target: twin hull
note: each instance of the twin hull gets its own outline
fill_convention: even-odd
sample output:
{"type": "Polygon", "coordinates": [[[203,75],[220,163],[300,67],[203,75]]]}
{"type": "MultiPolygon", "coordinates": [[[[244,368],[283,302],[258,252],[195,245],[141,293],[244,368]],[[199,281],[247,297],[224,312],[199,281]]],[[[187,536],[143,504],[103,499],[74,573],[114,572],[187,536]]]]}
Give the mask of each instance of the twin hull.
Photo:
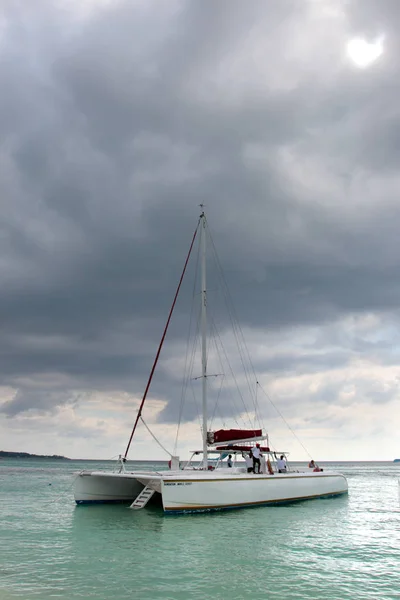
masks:
{"type": "Polygon", "coordinates": [[[77,504],[116,503],[124,503],[132,502],[139,494],[144,486],[138,480],[135,475],[126,473],[115,473],[83,471],[77,475],[74,484],[74,496],[77,504]]]}
{"type": "Polygon", "coordinates": [[[75,485],[75,499],[78,504],[102,502],[132,502],[139,494],[143,487],[147,485],[161,494],[164,511],[168,513],[193,512],[244,507],[338,495],[348,492],[347,481],[343,475],[336,473],[293,473],[269,475],[238,474],[220,475],[214,472],[206,474],[199,472],[184,475],[181,471],[175,473],[169,472],[164,475],[152,473],[86,473],[78,475],[75,485]]]}

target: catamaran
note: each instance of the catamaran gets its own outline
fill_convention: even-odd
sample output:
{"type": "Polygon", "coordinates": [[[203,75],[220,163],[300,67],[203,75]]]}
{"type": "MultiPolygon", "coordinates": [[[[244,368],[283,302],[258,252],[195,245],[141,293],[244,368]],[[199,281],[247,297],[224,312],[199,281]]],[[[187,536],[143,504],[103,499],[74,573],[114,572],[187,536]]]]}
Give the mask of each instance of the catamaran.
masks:
{"type": "MultiPolygon", "coordinates": [[[[212,376],[208,373],[207,318],[207,297],[206,276],[207,256],[206,252],[207,220],[203,208],[199,218],[160,343],[124,455],[120,455],[116,471],[82,471],[76,476],[74,484],[74,496],[77,504],[125,502],[135,509],[144,508],[152,497],[159,497],[165,513],[201,512],[281,503],[316,498],[331,497],[347,493],[348,489],[347,479],[341,473],[323,470],[318,467],[300,469],[291,466],[288,461],[288,452],[271,449],[269,441],[269,436],[262,428],[230,429],[209,430],[208,380],[212,376]],[[200,233],[201,275],[200,279],[201,293],[201,365],[202,409],[202,447],[193,451],[190,460],[183,463],[176,454],[170,453],[169,470],[128,470],[126,460],[134,436],[140,421],[149,429],[143,418],[142,413],[192,251],[197,234],[200,233]],[[253,469],[249,460],[252,454],[259,457],[259,469],[253,469]],[[240,458],[248,461],[246,467],[240,458]]],[[[258,468],[258,461],[253,463],[258,468]]]]}

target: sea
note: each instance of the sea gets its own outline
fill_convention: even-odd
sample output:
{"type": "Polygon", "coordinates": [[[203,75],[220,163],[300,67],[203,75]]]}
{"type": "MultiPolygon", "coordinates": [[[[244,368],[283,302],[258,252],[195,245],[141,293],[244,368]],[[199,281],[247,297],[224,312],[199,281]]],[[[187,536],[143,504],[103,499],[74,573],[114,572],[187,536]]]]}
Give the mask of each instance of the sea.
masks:
{"type": "MultiPolygon", "coordinates": [[[[173,600],[204,599],[216,600],[381,599],[400,599],[400,463],[379,462],[327,463],[321,465],[326,470],[339,470],[348,478],[349,494],[341,497],[306,501],[283,505],[200,514],[166,516],[156,503],[136,512],[123,505],[75,506],[72,487],[75,474],[83,469],[112,468],[113,464],[108,462],[31,459],[2,459],[0,466],[0,600],[94,599],[98,600],[153,599],[173,600]]],[[[129,463],[132,468],[166,468],[166,463],[129,463]]]]}

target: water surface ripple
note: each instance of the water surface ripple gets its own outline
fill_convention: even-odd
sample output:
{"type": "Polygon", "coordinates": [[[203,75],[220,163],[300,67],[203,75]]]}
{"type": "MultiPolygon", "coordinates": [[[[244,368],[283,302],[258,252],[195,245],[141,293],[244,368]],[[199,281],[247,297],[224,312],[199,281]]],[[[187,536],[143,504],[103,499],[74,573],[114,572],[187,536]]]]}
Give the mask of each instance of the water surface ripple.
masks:
{"type": "Polygon", "coordinates": [[[97,468],[100,464],[73,461],[3,460],[0,465],[0,599],[42,600],[83,598],[100,600],[151,599],[177,600],[196,599],[230,600],[361,599],[400,599],[400,524],[399,495],[400,463],[347,463],[326,465],[327,469],[338,468],[348,477],[349,496],[277,506],[209,514],[166,517],[156,505],[137,512],[122,506],[74,506],[71,486],[74,472],[83,468],[97,468]]]}

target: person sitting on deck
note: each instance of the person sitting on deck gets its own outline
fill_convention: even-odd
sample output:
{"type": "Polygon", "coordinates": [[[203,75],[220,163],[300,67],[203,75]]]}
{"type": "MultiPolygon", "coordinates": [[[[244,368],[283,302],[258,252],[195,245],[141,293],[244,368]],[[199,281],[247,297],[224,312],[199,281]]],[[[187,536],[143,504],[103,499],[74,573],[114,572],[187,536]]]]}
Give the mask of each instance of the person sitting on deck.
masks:
{"type": "Polygon", "coordinates": [[[254,473],[256,473],[260,474],[261,472],[261,464],[260,460],[261,454],[260,445],[258,442],[255,447],[252,448],[253,464],[253,469],[254,473]],[[256,469],[256,465],[257,467],[257,472],[256,469]]]}
{"type": "Polygon", "coordinates": [[[311,460],[308,466],[311,470],[312,468],[314,472],[320,472],[324,470],[317,465],[314,460],[311,460]]]}
{"type": "Polygon", "coordinates": [[[280,459],[277,460],[277,464],[278,472],[281,473],[285,473],[287,470],[286,462],[283,454],[282,456],[281,454],[280,459]]]}
{"type": "Polygon", "coordinates": [[[253,472],[253,460],[251,450],[248,455],[245,455],[242,451],[242,457],[244,458],[246,465],[247,469],[247,473],[249,473],[253,472]]]}
{"type": "Polygon", "coordinates": [[[227,464],[228,468],[232,468],[233,467],[232,456],[233,455],[229,455],[228,457],[227,464]]]}

